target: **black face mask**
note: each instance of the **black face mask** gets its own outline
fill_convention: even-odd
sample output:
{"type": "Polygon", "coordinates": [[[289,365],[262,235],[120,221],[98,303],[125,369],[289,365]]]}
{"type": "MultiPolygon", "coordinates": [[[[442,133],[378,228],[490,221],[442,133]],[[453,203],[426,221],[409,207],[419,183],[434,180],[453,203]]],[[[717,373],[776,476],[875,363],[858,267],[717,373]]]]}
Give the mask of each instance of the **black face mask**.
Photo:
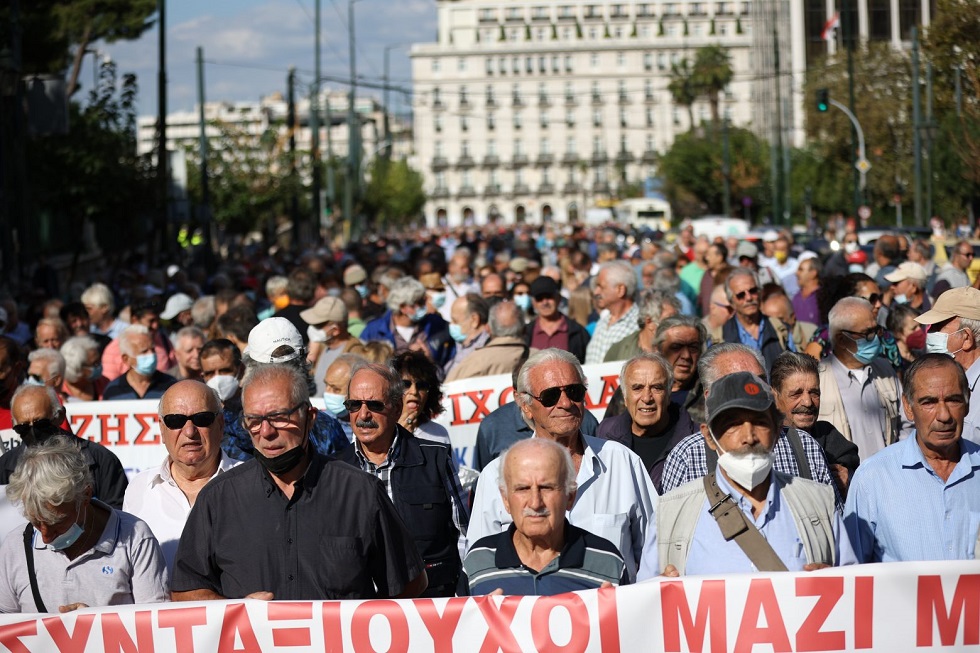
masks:
{"type": "Polygon", "coordinates": [[[41,444],[54,435],[67,433],[49,419],[40,419],[30,423],[18,424],[13,427],[14,431],[20,436],[22,441],[25,446],[33,446],[41,444]]]}
{"type": "MultiPolygon", "coordinates": [[[[277,456],[270,458],[261,454],[257,448],[253,452],[254,457],[267,471],[276,476],[280,476],[293,470],[301,461],[306,451],[308,443],[308,433],[307,438],[296,447],[277,456]]],[[[307,417],[307,425],[309,418],[307,417]]]]}

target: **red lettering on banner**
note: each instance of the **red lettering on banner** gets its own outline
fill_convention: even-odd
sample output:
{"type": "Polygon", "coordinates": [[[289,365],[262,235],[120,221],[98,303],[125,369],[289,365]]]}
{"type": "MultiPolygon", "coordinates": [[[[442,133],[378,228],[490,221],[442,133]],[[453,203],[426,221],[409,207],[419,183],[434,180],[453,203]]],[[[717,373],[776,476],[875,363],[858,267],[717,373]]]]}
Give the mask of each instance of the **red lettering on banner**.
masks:
{"type": "Polygon", "coordinates": [[[93,420],[93,415],[75,415],[70,418],[71,427],[76,436],[81,437],[87,437],[87,433],[88,427],[93,420]]]}
{"type": "Polygon", "coordinates": [[[454,394],[449,396],[452,402],[453,410],[452,408],[453,420],[451,423],[452,426],[456,426],[466,424],[466,420],[462,418],[461,413],[462,413],[461,409],[460,400],[463,394],[454,394]]]}
{"type": "Polygon", "coordinates": [[[538,653],[584,653],[588,645],[590,636],[590,625],[588,609],[580,596],[571,593],[558,596],[545,596],[537,599],[532,607],[531,618],[531,631],[533,642],[538,653]],[[567,645],[561,646],[556,644],[551,634],[550,621],[552,612],[558,608],[564,608],[569,614],[571,625],[571,635],[567,645]]]}
{"type": "Polygon", "coordinates": [[[510,627],[523,596],[505,596],[498,607],[494,597],[484,596],[475,600],[489,628],[488,632],[480,648],[480,653],[495,653],[499,650],[505,653],[520,651],[521,648],[513,634],[510,627]]]}
{"type": "MultiPolygon", "coordinates": [[[[267,616],[270,621],[285,620],[311,620],[313,613],[311,602],[269,602],[267,616]]],[[[291,627],[287,628],[272,628],[274,646],[279,647],[296,646],[311,647],[311,631],[310,627],[291,627]]]]}
{"type": "Polygon", "coordinates": [[[246,607],[242,602],[226,605],[223,617],[219,637],[218,653],[262,653],[262,650],[256,638],[246,607]],[[237,638],[242,642],[242,648],[236,648],[237,638]]]}
{"type": "Polygon", "coordinates": [[[416,599],[414,604],[433,641],[435,653],[451,653],[453,649],[453,638],[461,616],[462,611],[468,599],[464,598],[452,598],[447,601],[442,615],[439,614],[432,599],[416,599]]]}
{"type": "Polygon", "coordinates": [[[148,610],[135,611],[136,641],[134,642],[129,632],[123,623],[119,614],[104,612],[100,614],[100,621],[102,630],[103,648],[107,653],[121,651],[125,653],[153,653],[154,647],[152,616],[153,612],[148,610]]]}
{"type": "Polygon", "coordinates": [[[98,443],[104,446],[108,446],[115,443],[110,441],[108,434],[115,431],[118,435],[118,441],[122,443],[126,443],[126,424],[127,414],[120,414],[118,415],[98,415],[100,426],[100,430],[98,443]],[[109,419],[115,418],[116,422],[116,426],[109,426],[109,419]]]}
{"type": "MultiPolygon", "coordinates": [[[[155,414],[137,414],[132,415],[140,425],[141,429],[133,443],[135,445],[156,445],[161,444],[159,431],[151,435],[154,426],[158,424],[159,416],[155,414]]],[[[118,444],[125,444],[121,440],[118,444]]]]}
{"type": "Polygon", "coordinates": [[[871,649],[873,645],[874,583],[874,576],[857,576],[855,580],[854,598],[855,602],[854,623],[855,640],[854,649],[871,649]]]}
{"type": "Polygon", "coordinates": [[[382,616],[387,622],[390,630],[391,640],[387,653],[407,653],[409,645],[409,629],[407,619],[401,605],[394,601],[388,600],[371,600],[360,604],[356,607],[351,622],[351,632],[352,644],[354,652],[369,651],[373,653],[377,650],[371,645],[370,630],[370,623],[373,617],[382,616]]]}
{"type": "Polygon", "coordinates": [[[668,581],[660,583],[661,601],[661,616],[664,634],[664,651],[681,652],[680,632],[682,628],[685,632],[687,649],[693,651],[704,650],[705,635],[710,621],[710,651],[727,651],[725,580],[709,580],[701,583],[696,615],[692,618],[684,581],[668,581]]]}
{"type": "Polygon", "coordinates": [[[733,653],[752,653],[753,647],[762,644],[770,644],[775,652],[791,651],[791,645],[770,578],[750,580],[750,585],[733,653]],[[765,613],[766,626],[761,628],[758,624],[760,613],[765,613]]]}
{"type": "Polygon", "coordinates": [[[341,603],[338,601],[323,602],[321,608],[321,618],[323,627],[324,645],[324,649],[326,653],[343,653],[343,634],[341,622],[341,603]]]}
{"type": "Polygon", "coordinates": [[[591,410],[608,406],[609,402],[614,394],[619,385],[619,378],[616,374],[602,377],[603,387],[599,400],[595,403],[591,401],[590,396],[586,395],[585,405],[587,409],[591,410]]]}
{"type": "Polygon", "coordinates": [[[42,620],[42,623],[58,649],[59,653],[81,653],[85,650],[96,614],[78,614],[73,633],[69,634],[65,623],[59,618],[55,617],[42,620]]]}
{"type": "Polygon", "coordinates": [[[515,391],[513,387],[510,386],[503,389],[500,394],[498,398],[498,405],[502,406],[512,400],[511,398],[515,391]]]}
{"type": "Polygon", "coordinates": [[[471,417],[464,423],[469,424],[477,423],[481,421],[485,415],[489,415],[491,411],[487,405],[488,400],[493,396],[493,390],[468,391],[464,394],[475,404],[475,409],[471,417]]]}
{"type": "Polygon", "coordinates": [[[31,620],[8,625],[0,626],[0,644],[9,649],[10,653],[31,653],[31,649],[19,639],[23,637],[37,636],[37,620],[31,620]]]}
{"type": "Polygon", "coordinates": [[[844,579],[840,577],[807,576],[796,578],[796,596],[818,596],[818,600],[796,633],[796,650],[802,652],[832,650],[843,650],[846,645],[845,631],[836,631],[822,632],[821,628],[844,593],[844,579]]]}
{"type": "Polygon", "coordinates": [[[618,653],[620,649],[619,626],[615,588],[604,588],[597,591],[598,599],[600,642],[600,648],[605,653],[618,653]]]}
{"type": "Polygon", "coordinates": [[[947,612],[941,576],[920,576],[918,580],[917,607],[917,646],[930,648],[933,644],[934,622],[939,635],[940,646],[953,646],[956,642],[961,619],[963,623],[963,646],[980,645],[980,574],[961,575],[957,581],[949,611],[947,612]]]}
{"type": "Polygon", "coordinates": [[[158,628],[174,628],[174,649],[183,653],[194,653],[193,627],[207,625],[207,610],[203,607],[196,607],[192,608],[183,608],[160,610],[157,616],[158,628]]]}

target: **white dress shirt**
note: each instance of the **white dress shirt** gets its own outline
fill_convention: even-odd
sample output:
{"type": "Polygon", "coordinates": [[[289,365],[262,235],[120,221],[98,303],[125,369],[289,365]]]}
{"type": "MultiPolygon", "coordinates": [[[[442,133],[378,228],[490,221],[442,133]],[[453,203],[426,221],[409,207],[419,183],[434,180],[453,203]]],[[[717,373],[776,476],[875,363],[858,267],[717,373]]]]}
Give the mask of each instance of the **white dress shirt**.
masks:
{"type": "MultiPolygon", "coordinates": [[[[134,477],[127,489],[124,497],[123,510],[138,517],[148,525],[160,544],[166,564],[168,575],[172,572],[173,563],[177,547],[185,524],[192,507],[186,496],[173,479],[170,469],[171,460],[168,455],[159,468],[144,470],[134,477]]],[[[239,462],[229,457],[222,451],[221,460],[213,478],[222,472],[237,466],[239,462]]]]}
{"type": "Polygon", "coordinates": [[[975,443],[980,445],[980,388],[978,388],[978,381],[980,381],[980,358],[966,370],[966,374],[971,393],[968,413],[964,420],[962,437],[975,443]]]}
{"type": "MultiPolygon", "coordinates": [[[[608,540],[618,548],[626,563],[630,579],[635,580],[647,528],[654,523],[657,493],[639,456],[619,443],[583,435],[584,453],[576,479],[578,488],[574,503],[567,514],[568,521],[576,526],[608,540]]],[[[485,467],[478,481],[467,538],[467,551],[478,539],[504,531],[512,521],[504,505],[499,489],[500,457],[485,467]]]]}

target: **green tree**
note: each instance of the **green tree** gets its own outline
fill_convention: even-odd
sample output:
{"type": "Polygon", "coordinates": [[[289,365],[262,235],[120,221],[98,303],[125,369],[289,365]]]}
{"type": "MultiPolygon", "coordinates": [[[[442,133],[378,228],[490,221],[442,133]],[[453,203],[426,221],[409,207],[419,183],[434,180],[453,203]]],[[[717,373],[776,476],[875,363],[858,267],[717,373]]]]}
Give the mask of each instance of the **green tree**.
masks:
{"type": "Polygon", "coordinates": [[[696,52],[695,59],[691,73],[691,80],[697,92],[706,95],[709,102],[712,119],[715,123],[720,122],[719,96],[733,79],[733,73],[728,50],[718,44],[701,47],[696,52]]]}
{"type": "Polygon", "coordinates": [[[415,221],[424,206],[426,198],[423,188],[423,176],[404,160],[396,160],[386,161],[382,156],[374,159],[369,167],[370,179],[365,189],[363,201],[365,211],[374,222],[384,227],[395,226],[405,226],[415,221]]]}
{"type": "Polygon", "coordinates": [[[671,65],[670,80],[668,84],[668,89],[676,105],[687,108],[690,129],[694,128],[693,105],[698,95],[696,86],[693,79],[693,73],[689,61],[685,58],[671,65]]]}

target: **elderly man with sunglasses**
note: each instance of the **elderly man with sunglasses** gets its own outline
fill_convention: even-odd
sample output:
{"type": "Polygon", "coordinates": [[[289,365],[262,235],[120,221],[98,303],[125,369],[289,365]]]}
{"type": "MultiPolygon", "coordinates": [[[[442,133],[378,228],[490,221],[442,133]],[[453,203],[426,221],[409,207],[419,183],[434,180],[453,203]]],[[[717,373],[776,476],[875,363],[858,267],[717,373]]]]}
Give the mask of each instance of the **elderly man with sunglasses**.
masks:
{"type": "Polygon", "coordinates": [[[724,342],[743,344],[759,351],[766,362],[766,374],[771,369],[775,359],[788,347],[779,334],[785,332],[778,320],[763,315],[761,309],[759,277],[756,273],[746,268],[734,268],[725,282],[726,297],[734,308],[734,316],[721,328],[724,342]]]}
{"type": "Polygon", "coordinates": [[[172,571],[176,550],[188,516],[200,492],[206,484],[238,463],[222,451],[221,446],[224,428],[224,413],[218,392],[198,380],[183,380],[170,387],[160,400],[159,409],[161,437],[168,453],[161,465],[140,472],[127,489],[123,506],[124,511],[135,515],[147,523],[160,544],[168,572],[172,571]]]}
{"type": "Polygon", "coordinates": [[[316,409],[310,404],[306,375],[292,366],[273,364],[249,369],[243,385],[243,426],[252,436],[255,458],[219,475],[203,488],[189,515],[177,550],[172,577],[172,598],[176,601],[219,600],[225,598],[249,598],[265,600],[324,600],[415,597],[426,588],[426,571],[415,545],[380,481],[342,462],[317,453],[309,441],[316,409]]]}
{"type": "Polygon", "coordinates": [[[469,521],[468,503],[460,486],[451,447],[446,443],[417,437],[399,424],[405,385],[401,374],[387,365],[363,363],[353,368],[345,403],[355,438],[349,447],[338,454],[337,458],[379,479],[411,534],[424,561],[429,585],[422,597],[454,597],[461,567],[458,545],[460,534],[465,534],[469,521]]]}
{"type": "MultiPolygon", "coordinates": [[[[640,457],[619,443],[583,435],[581,425],[585,412],[586,378],[578,359],[569,352],[552,348],[531,354],[518,375],[515,397],[524,419],[534,430],[534,437],[551,439],[566,447],[571,453],[576,472],[577,493],[567,516],[571,524],[613,542],[625,560],[630,580],[635,579],[646,530],[653,518],[657,493],[640,457]]],[[[500,459],[495,459],[483,469],[476,490],[467,541],[469,545],[484,537],[505,531],[512,521],[498,488],[500,459]]]]}
{"type": "Polygon", "coordinates": [[[829,312],[829,333],[832,351],[819,365],[821,401],[818,419],[831,424],[858,447],[859,456],[862,462],[887,446],[905,437],[911,429],[910,424],[902,419],[900,411],[901,385],[894,368],[882,354],[881,338],[882,330],[875,320],[872,306],[867,300],[857,297],[849,297],[840,300],[829,312]]]}

